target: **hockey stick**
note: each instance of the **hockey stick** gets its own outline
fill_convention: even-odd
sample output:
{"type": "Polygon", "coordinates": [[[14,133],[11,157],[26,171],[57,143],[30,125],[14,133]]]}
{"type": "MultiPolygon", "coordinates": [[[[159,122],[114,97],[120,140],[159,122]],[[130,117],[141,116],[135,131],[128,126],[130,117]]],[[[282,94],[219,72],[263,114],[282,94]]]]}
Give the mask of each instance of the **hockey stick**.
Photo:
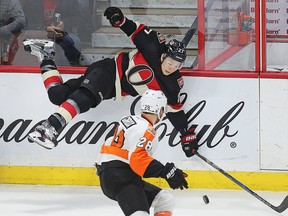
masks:
{"type": "Polygon", "coordinates": [[[276,212],[280,213],[284,211],[288,208],[288,196],[285,197],[285,198],[279,206],[275,206],[270,203],[253,191],[246,186],[242,183],[226,172],[208,159],[197,152],[195,154],[204,161],[210,165],[224,175],[242,188],[249,193],[265,204],[269,207],[276,211],[276,212]]]}
{"type": "MultiPolygon", "coordinates": [[[[198,16],[196,16],[196,17],[192,24],[186,33],[182,41],[186,46],[187,46],[191,39],[194,35],[198,28],[198,16]]],[[[197,55],[193,62],[191,66],[192,70],[198,63],[198,55],[197,55]]],[[[208,2],[206,7],[205,10],[210,10],[210,9],[212,6],[214,2],[214,0],[208,2]]]]}
{"type": "MultiPolygon", "coordinates": [[[[190,41],[194,35],[198,28],[198,17],[196,17],[192,24],[186,33],[182,41],[182,43],[183,43],[187,46],[190,41]]],[[[192,68],[193,68],[198,64],[198,60],[196,60],[196,62],[195,63],[195,59],[191,67],[192,68]]],[[[197,57],[196,55],[196,59],[199,59],[197,57]]]]}
{"type": "Polygon", "coordinates": [[[198,16],[196,16],[196,17],[192,24],[186,33],[182,41],[182,43],[183,43],[187,46],[193,36],[198,28],[198,16]]]}

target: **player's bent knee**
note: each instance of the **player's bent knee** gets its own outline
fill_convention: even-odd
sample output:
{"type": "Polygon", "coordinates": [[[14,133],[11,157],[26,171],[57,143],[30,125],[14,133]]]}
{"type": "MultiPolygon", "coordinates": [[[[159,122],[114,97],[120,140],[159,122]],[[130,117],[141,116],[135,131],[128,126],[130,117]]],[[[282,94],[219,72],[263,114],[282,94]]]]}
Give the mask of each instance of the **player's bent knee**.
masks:
{"type": "Polygon", "coordinates": [[[58,86],[51,87],[48,91],[48,95],[50,102],[54,104],[54,105],[58,105],[58,106],[63,103],[63,102],[67,100],[68,94],[68,87],[64,85],[56,85],[58,86]]]}
{"type": "Polygon", "coordinates": [[[156,196],[152,203],[152,205],[154,208],[155,215],[157,215],[158,216],[157,213],[165,212],[168,214],[159,214],[159,216],[161,215],[169,216],[168,212],[169,214],[169,211],[171,216],[175,206],[175,198],[169,192],[165,190],[161,190],[156,196]]]}
{"type": "Polygon", "coordinates": [[[95,102],[93,94],[87,89],[83,88],[80,88],[74,92],[69,98],[70,99],[74,100],[77,104],[80,110],[80,113],[82,113],[86,112],[92,107],[95,102]]]}
{"type": "Polygon", "coordinates": [[[129,216],[149,216],[149,213],[148,213],[144,211],[137,211],[132,214],[129,216]]]}

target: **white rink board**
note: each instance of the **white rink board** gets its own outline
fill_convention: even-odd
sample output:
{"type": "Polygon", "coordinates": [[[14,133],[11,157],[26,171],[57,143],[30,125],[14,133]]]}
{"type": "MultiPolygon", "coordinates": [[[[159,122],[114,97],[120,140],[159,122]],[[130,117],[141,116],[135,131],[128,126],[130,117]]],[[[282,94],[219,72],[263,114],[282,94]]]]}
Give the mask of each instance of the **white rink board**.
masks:
{"type": "MultiPolygon", "coordinates": [[[[97,126],[100,122],[110,124],[124,115],[130,114],[131,104],[136,98],[128,97],[122,102],[113,100],[105,101],[96,108],[78,116],[72,120],[60,135],[61,142],[55,149],[47,150],[35,144],[31,144],[26,137],[30,129],[40,121],[46,118],[58,108],[49,102],[40,74],[18,74],[0,73],[0,96],[1,100],[0,111],[0,165],[47,166],[90,167],[94,164],[97,154],[108,130],[101,132],[97,126]],[[81,121],[92,127],[84,133],[81,127],[75,129],[81,121]],[[93,137],[97,136],[97,131],[100,138],[98,142],[94,142],[93,137]],[[18,121],[23,123],[21,128],[20,123],[14,124],[18,121]],[[69,139],[67,144],[63,137],[69,139]],[[74,133],[68,138],[74,128],[74,133]],[[80,134],[84,134],[81,140],[80,134]],[[79,140],[75,140],[78,136],[79,140]]],[[[259,171],[259,131],[258,127],[259,117],[259,105],[258,100],[259,90],[258,79],[246,78],[218,78],[184,77],[185,85],[183,92],[189,95],[185,104],[185,112],[189,113],[189,120],[193,119],[193,124],[197,125],[196,133],[206,131],[200,140],[200,152],[225,170],[246,171],[259,171]]],[[[211,168],[195,157],[186,158],[179,144],[179,138],[178,134],[174,137],[169,135],[173,129],[171,124],[166,119],[159,128],[158,133],[164,135],[158,146],[155,157],[159,158],[162,162],[173,161],[183,169],[200,170],[206,170],[211,168]]],[[[78,75],[63,75],[63,79],[71,78],[78,75]]],[[[136,111],[140,107],[137,102],[136,111]]]]}
{"type": "Polygon", "coordinates": [[[261,105],[260,114],[262,118],[261,119],[261,169],[280,170],[288,170],[288,132],[287,134],[288,126],[288,79],[263,79],[260,86],[261,88],[261,93],[260,97],[261,105]]]}

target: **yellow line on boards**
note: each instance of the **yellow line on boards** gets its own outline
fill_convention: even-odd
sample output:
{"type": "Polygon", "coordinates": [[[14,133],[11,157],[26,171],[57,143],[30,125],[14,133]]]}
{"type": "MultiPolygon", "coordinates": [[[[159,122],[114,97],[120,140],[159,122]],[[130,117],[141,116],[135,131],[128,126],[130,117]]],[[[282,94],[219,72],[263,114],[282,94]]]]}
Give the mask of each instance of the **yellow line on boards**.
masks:
{"type": "MultiPolygon", "coordinates": [[[[54,185],[76,185],[99,186],[100,184],[95,168],[71,167],[23,166],[0,166],[0,184],[31,184],[54,185]]],[[[288,191],[288,172],[227,172],[248,187],[253,190],[282,191],[288,191]]],[[[185,171],[188,175],[187,180],[190,188],[224,189],[242,189],[229,179],[217,171],[195,171],[187,170],[185,171]]],[[[164,179],[156,178],[150,178],[144,180],[161,187],[165,189],[169,187],[164,179]]]]}

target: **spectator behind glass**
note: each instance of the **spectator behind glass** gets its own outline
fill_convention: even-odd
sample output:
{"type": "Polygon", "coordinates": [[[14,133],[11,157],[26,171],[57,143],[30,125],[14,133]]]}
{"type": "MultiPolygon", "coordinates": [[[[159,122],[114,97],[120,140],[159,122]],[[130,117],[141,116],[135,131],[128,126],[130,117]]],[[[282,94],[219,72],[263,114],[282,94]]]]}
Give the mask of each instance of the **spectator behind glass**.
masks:
{"type": "MultiPolygon", "coordinates": [[[[24,11],[30,11],[29,15],[27,15],[28,23],[28,30],[47,30],[47,38],[54,40],[63,50],[64,54],[70,65],[76,66],[80,65],[81,47],[81,42],[85,42],[90,41],[92,30],[93,32],[90,9],[91,0],[36,0],[22,0],[24,6],[23,7],[24,11]],[[60,15],[60,19],[56,20],[58,19],[54,16],[60,15]]],[[[63,61],[59,63],[63,65],[63,61]]]]}
{"type": "Polygon", "coordinates": [[[26,19],[24,13],[20,4],[19,0],[1,0],[0,3],[0,44],[1,64],[11,64],[19,47],[18,43],[18,39],[17,39],[21,32],[25,29],[26,23],[26,19]]]}

